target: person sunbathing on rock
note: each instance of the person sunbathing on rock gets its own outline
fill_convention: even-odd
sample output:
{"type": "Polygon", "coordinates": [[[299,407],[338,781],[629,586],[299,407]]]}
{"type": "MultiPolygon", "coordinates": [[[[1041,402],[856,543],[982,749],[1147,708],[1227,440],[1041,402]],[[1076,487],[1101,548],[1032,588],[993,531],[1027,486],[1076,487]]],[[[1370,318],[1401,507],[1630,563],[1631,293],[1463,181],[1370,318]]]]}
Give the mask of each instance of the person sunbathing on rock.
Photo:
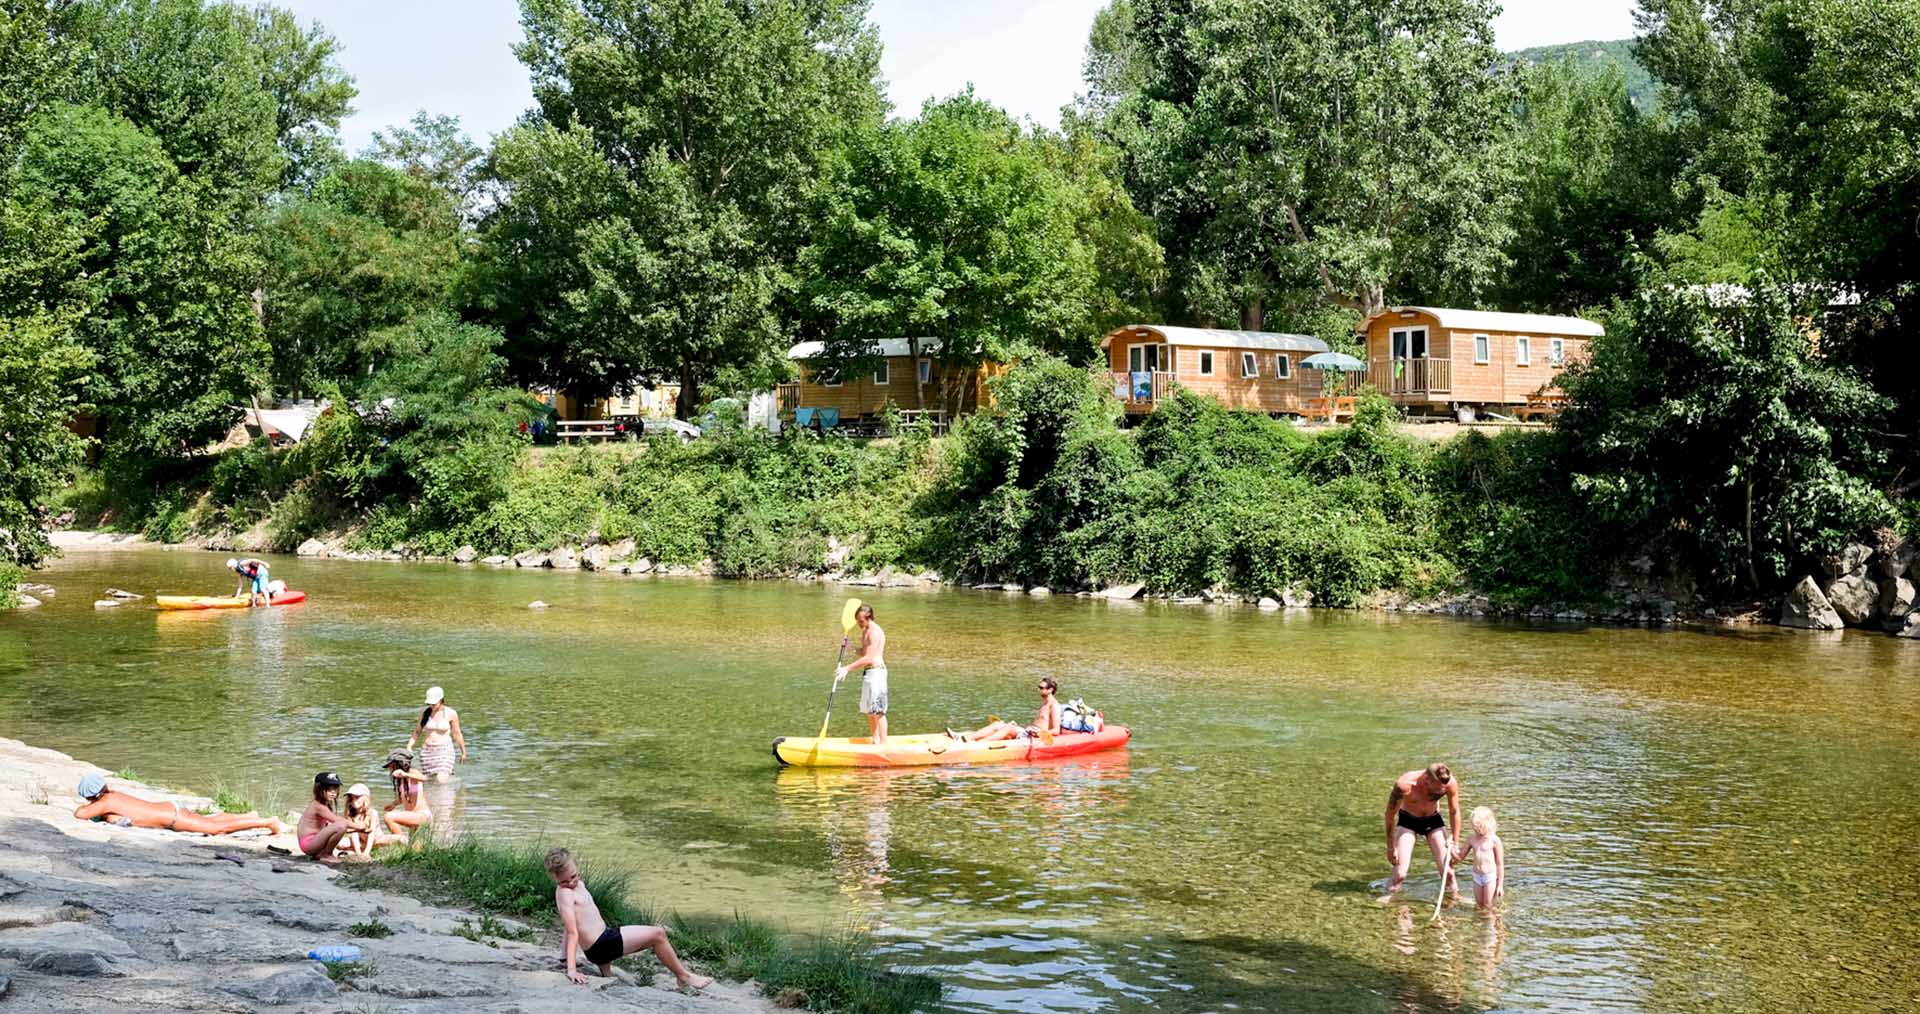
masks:
{"type": "Polygon", "coordinates": [[[78,794],[86,802],[74,811],[75,817],[85,820],[109,821],[129,826],[214,835],[223,835],[262,827],[277,835],[285,833],[287,827],[275,818],[229,814],[204,815],[183,808],[177,803],[146,800],[127,793],[107,789],[105,779],[97,774],[89,774],[79,782],[78,794]]]}

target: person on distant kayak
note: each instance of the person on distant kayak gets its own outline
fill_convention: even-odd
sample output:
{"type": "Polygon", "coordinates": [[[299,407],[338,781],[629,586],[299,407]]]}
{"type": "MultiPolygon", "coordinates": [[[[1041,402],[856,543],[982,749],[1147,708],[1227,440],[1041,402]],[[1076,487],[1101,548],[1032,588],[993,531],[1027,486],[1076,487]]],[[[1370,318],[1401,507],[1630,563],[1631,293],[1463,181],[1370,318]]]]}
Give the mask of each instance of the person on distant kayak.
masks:
{"type": "Polygon", "coordinates": [[[84,803],[73,812],[78,819],[119,823],[128,826],[214,835],[222,835],[259,828],[267,829],[276,835],[285,833],[287,827],[277,819],[233,814],[202,815],[172,802],[159,802],[108,789],[104,777],[90,773],[78,784],[77,793],[84,803]]]}
{"type": "Polygon", "coordinates": [[[242,580],[235,593],[236,597],[244,593],[250,594],[250,605],[270,605],[271,594],[269,587],[269,565],[264,561],[253,558],[243,560],[229,559],[225,562],[229,569],[241,576],[242,580]]]}
{"type": "Polygon", "coordinates": [[[1024,727],[1007,721],[995,721],[980,729],[965,733],[958,733],[951,729],[946,730],[949,736],[964,742],[978,742],[1008,740],[1024,736],[1050,738],[1061,733],[1061,708],[1056,698],[1057,682],[1050,677],[1041,677],[1037,686],[1041,696],[1041,704],[1034,724],[1024,727]]]}
{"type": "Polygon", "coordinates": [[[1410,868],[1416,838],[1426,838],[1437,868],[1442,872],[1444,890],[1445,876],[1453,858],[1448,829],[1459,826],[1459,783],[1452,777],[1446,763],[1433,763],[1425,769],[1406,772],[1395,781],[1385,811],[1387,855],[1393,871],[1382,901],[1389,900],[1403,885],[1410,868]],[[1445,799],[1449,816],[1443,820],[1438,811],[1438,804],[1445,799]]]}
{"type": "Polygon", "coordinates": [[[864,669],[859,710],[869,717],[871,742],[876,745],[885,744],[887,731],[888,691],[888,672],[884,658],[886,635],[875,620],[872,605],[862,603],[856,612],[856,621],[862,631],[861,655],[854,661],[837,669],[835,675],[836,686],[851,670],[864,669]]]}

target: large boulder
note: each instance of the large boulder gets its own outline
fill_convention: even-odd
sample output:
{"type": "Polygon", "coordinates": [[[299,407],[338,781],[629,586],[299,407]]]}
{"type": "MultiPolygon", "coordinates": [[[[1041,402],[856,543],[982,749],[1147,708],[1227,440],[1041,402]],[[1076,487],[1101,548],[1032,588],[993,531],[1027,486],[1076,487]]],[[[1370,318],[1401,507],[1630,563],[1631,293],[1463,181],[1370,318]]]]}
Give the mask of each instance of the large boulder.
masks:
{"type": "Polygon", "coordinates": [[[1135,583],[1129,584],[1112,586],[1106,589],[1101,593],[1105,598],[1116,601],[1129,600],[1139,597],[1144,591],[1144,584],[1135,583]]]}
{"type": "Polygon", "coordinates": [[[63,921],[0,933],[0,958],[12,959],[21,969],[55,975],[116,977],[128,974],[117,963],[135,957],[135,953],[127,943],[98,928],[81,923],[63,921]]]}
{"type": "Polygon", "coordinates": [[[621,572],[635,575],[648,573],[654,569],[654,563],[648,558],[643,557],[623,567],[621,572]]]}
{"type": "Polygon", "coordinates": [[[1899,578],[1905,576],[1914,563],[1916,555],[1920,555],[1920,543],[1913,540],[1900,540],[1882,552],[1877,565],[1879,575],[1883,578],[1899,578]]]}
{"type": "Polygon", "coordinates": [[[564,546],[553,550],[548,566],[557,570],[577,570],[581,568],[580,552],[573,547],[564,546]]]}
{"type": "Polygon", "coordinates": [[[29,594],[21,593],[16,596],[18,600],[16,608],[23,609],[35,608],[41,606],[42,602],[37,598],[29,594]]]}
{"type": "Polygon", "coordinates": [[[1812,577],[1803,578],[1788,594],[1783,603],[1780,621],[1780,626],[1816,630],[1837,630],[1843,628],[1844,622],[1812,577]]]}
{"type": "Polygon", "coordinates": [[[581,551],[578,558],[578,566],[582,569],[593,571],[605,571],[614,558],[613,547],[603,544],[590,545],[581,551]]]}
{"type": "Polygon", "coordinates": [[[1304,587],[1295,585],[1282,590],[1280,598],[1283,604],[1287,609],[1306,608],[1311,607],[1314,597],[1312,591],[1304,587]]]}
{"type": "Polygon", "coordinates": [[[1875,551],[1873,546],[1859,543],[1850,543],[1837,552],[1823,557],[1820,562],[1822,570],[1829,581],[1863,574],[1875,551]]]}
{"type": "Polygon", "coordinates": [[[611,547],[611,561],[622,561],[631,559],[637,551],[637,544],[634,539],[628,538],[615,541],[611,547]]]}
{"type": "Polygon", "coordinates": [[[321,557],[325,555],[328,549],[327,544],[316,538],[309,538],[300,544],[295,551],[296,555],[300,557],[321,557]]]}
{"type": "Polygon", "coordinates": [[[452,562],[463,564],[472,563],[480,557],[477,551],[472,545],[464,545],[455,550],[451,557],[452,562]]]}
{"type": "Polygon", "coordinates": [[[1862,573],[1839,578],[1828,584],[1824,590],[1827,599],[1846,624],[1852,626],[1864,626],[1876,619],[1880,592],[1878,584],[1867,577],[1862,573]]]}
{"type": "Polygon", "coordinates": [[[1877,611],[1885,628],[1891,631],[1897,631],[1903,628],[1907,618],[1913,609],[1915,598],[1915,585],[1903,576],[1883,580],[1880,584],[1880,594],[1877,611]]]}
{"type": "Polygon", "coordinates": [[[219,988],[263,1004],[275,1006],[315,1001],[330,1001],[338,998],[338,989],[318,962],[308,961],[289,969],[272,972],[262,977],[245,979],[225,984],[219,988]]]}
{"type": "Polygon", "coordinates": [[[496,554],[482,558],[478,562],[483,565],[493,567],[503,567],[512,565],[514,561],[511,557],[496,554]]]}
{"type": "Polygon", "coordinates": [[[540,550],[529,550],[513,556],[513,561],[516,566],[523,568],[543,568],[551,566],[550,558],[551,554],[540,550]]]}
{"type": "Polygon", "coordinates": [[[1920,609],[1909,613],[1904,624],[1896,633],[1898,637],[1914,639],[1920,639],[1920,609]]]}

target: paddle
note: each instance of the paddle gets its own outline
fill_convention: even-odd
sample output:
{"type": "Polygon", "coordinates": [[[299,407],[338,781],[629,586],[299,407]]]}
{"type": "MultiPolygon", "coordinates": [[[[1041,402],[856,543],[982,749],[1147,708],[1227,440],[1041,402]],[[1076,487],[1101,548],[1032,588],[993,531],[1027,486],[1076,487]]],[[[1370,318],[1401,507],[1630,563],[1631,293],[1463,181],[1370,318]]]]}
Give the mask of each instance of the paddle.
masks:
{"type": "Polygon", "coordinates": [[[836,661],[836,676],[831,686],[826,714],[819,734],[815,740],[813,753],[817,755],[821,742],[825,737],[830,723],[831,711],[840,678],[838,674],[839,667],[844,660],[844,654],[857,612],[862,603],[856,598],[849,598],[843,608],[842,615],[843,635],[836,661]]]}
{"type": "Polygon", "coordinates": [[[1429,922],[1437,920],[1441,913],[1441,909],[1445,896],[1448,883],[1454,876],[1453,865],[1455,861],[1452,856],[1452,846],[1449,842],[1448,860],[1443,868],[1441,883],[1436,898],[1436,902],[1433,914],[1430,918],[1429,922]]]}

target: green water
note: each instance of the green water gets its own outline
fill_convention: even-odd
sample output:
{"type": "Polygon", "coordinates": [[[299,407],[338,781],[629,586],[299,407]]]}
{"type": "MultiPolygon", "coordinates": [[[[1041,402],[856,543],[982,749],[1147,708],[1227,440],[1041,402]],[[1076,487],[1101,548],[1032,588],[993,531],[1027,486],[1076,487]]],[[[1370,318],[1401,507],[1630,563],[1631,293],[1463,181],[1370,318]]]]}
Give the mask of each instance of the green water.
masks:
{"type": "MultiPolygon", "coordinates": [[[[210,553],[73,553],[47,573],[60,595],[40,611],[0,615],[0,733],[187,788],[223,782],[288,806],[322,767],[382,787],[375,764],[406,737],[425,686],[442,685],[463,719],[473,758],[431,804],[463,833],[569,843],[588,860],[638,869],[644,897],[689,911],[748,911],[805,930],[862,925],[895,962],[941,975],[955,1010],[1620,1011],[1913,1009],[1920,1001],[1920,880],[1914,774],[1920,767],[1920,642],[1760,630],[1714,633],[1508,625],[1430,618],[1035,600],[995,593],[860,589],[890,633],[894,729],[923,730],[1031,711],[1033,677],[1047,673],[1137,731],[1128,753],[1049,766],[883,772],[776,771],[770,740],[818,730],[845,589],[285,559],[274,571],[313,597],[301,608],[167,615],[137,605],[96,613],[90,601],[109,585],[145,593],[229,591],[210,553]],[[1381,816],[1391,778],[1437,758],[1452,762],[1470,805],[1494,806],[1509,846],[1510,886],[1504,915],[1482,920],[1466,905],[1428,923],[1436,877],[1420,857],[1405,905],[1371,900],[1386,871],[1381,816]]],[[[839,735],[861,728],[851,683],[834,711],[839,735]]]]}

